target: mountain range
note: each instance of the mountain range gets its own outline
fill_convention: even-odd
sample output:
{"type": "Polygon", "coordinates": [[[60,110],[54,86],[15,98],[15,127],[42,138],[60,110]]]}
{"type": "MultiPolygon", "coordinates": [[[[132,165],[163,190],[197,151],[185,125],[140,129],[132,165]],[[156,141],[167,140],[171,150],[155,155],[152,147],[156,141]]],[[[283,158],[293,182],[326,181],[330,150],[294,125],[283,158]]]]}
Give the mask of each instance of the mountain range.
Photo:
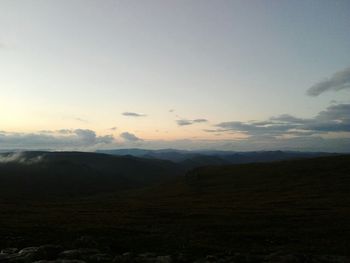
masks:
{"type": "Polygon", "coordinates": [[[209,150],[195,151],[191,151],[171,149],[152,150],[144,149],[135,149],[98,150],[97,153],[102,153],[119,156],[123,156],[126,155],[150,159],[158,159],[171,161],[176,163],[187,169],[191,169],[197,167],[209,165],[222,165],[248,163],[265,162],[287,160],[291,159],[308,158],[326,156],[336,155],[336,153],[316,152],[304,152],[282,151],[258,151],[246,152],[224,151],[209,150]]]}

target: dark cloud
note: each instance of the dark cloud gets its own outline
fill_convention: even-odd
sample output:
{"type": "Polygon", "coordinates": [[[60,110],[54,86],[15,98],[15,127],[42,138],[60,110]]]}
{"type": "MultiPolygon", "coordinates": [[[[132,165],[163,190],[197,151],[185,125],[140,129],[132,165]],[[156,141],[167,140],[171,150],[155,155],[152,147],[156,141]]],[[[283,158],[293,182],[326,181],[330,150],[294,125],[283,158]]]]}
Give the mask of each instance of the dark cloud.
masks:
{"type": "Polygon", "coordinates": [[[97,137],[95,132],[91,130],[85,129],[76,129],[75,132],[76,135],[80,140],[85,142],[89,144],[94,144],[96,141],[97,137]]]}
{"type": "Polygon", "coordinates": [[[142,139],[131,133],[128,132],[124,132],[120,134],[120,137],[127,141],[131,142],[142,141],[142,139]]]}
{"type": "Polygon", "coordinates": [[[110,130],[114,131],[118,129],[115,125],[114,127],[109,128],[109,130],[110,130]]]}
{"type": "Polygon", "coordinates": [[[206,119],[195,119],[191,121],[194,123],[201,123],[208,122],[208,120],[206,119]]]}
{"type": "Polygon", "coordinates": [[[218,133],[222,132],[231,131],[229,128],[229,130],[225,129],[203,129],[203,131],[210,133],[218,133]]]}
{"type": "Polygon", "coordinates": [[[123,112],[122,115],[130,117],[144,117],[148,115],[142,114],[141,114],[133,112],[123,112]]]}
{"type": "MultiPolygon", "coordinates": [[[[284,115],[274,116],[276,117],[271,117],[270,120],[273,121],[288,123],[298,123],[300,124],[305,123],[306,120],[301,118],[298,118],[288,114],[282,114],[284,115]]],[[[266,124],[269,124],[269,122],[266,122],[266,124]]]]}
{"type": "Polygon", "coordinates": [[[59,133],[62,134],[70,134],[74,133],[74,130],[70,129],[61,129],[56,131],[59,133]]]}
{"type": "Polygon", "coordinates": [[[73,129],[61,129],[57,130],[41,130],[37,132],[40,134],[59,134],[63,135],[74,134],[75,132],[75,130],[73,129]]]}
{"type": "Polygon", "coordinates": [[[0,142],[1,148],[14,149],[54,149],[58,150],[65,149],[81,149],[97,147],[103,145],[110,144],[114,142],[114,138],[110,135],[102,136],[97,136],[95,132],[91,130],[85,129],[64,129],[56,131],[47,131],[35,133],[24,133],[4,132],[0,133],[0,142]]]}
{"type": "Polygon", "coordinates": [[[339,120],[343,122],[349,122],[350,120],[350,104],[336,104],[338,105],[333,105],[329,106],[326,110],[322,111],[317,115],[317,119],[322,120],[339,120]]]}
{"type": "Polygon", "coordinates": [[[307,90],[307,95],[312,96],[317,96],[324,92],[329,91],[337,91],[345,89],[350,89],[350,67],[338,72],[337,72],[327,79],[319,82],[314,85],[307,90]]]}
{"type": "Polygon", "coordinates": [[[190,120],[180,119],[182,120],[178,120],[176,121],[179,126],[184,126],[191,125],[194,123],[190,120]]]}
{"type": "Polygon", "coordinates": [[[254,136],[271,136],[294,135],[317,135],[330,132],[350,132],[350,104],[330,105],[326,110],[322,111],[316,116],[313,118],[304,119],[285,114],[280,116],[272,117],[268,120],[259,122],[255,121],[247,122],[234,121],[228,122],[223,122],[216,125],[220,129],[206,130],[208,132],[222,132],[233,131],[246,133],[247,135],[254,136]]]}
{"type": "Polygon", "coordinates": [[[38,133],[47,134],[52,134],[56,132],[52,130],[41,130],[39,131],[38,132],[38,133]]]}
{"type": "Polygon", "coordinates": [[[332,105],[328,107],[325,111],[321,111],[315,118],[311,120],[305,125],[305,129],[318,131],[321,132],[350,132],[350,104],[339,104],[337,105],[332,105]]]}
{"type": "Polygon", "coordinates": [[[208,121],[207,119],[196,119],[192,120],[184,119],[179,119],[181,120],[176,120],[177,124],[180,126],[185,126],[194,124],[199,123],[209,122],[208,121]]]}
{"type": "Polygon", "coordinates": [[[264,124],[252,122],[251,122],[230,121],[232,122],[224,122],[217,124],[217,126],[227,131],[235,131],[247,133],[249,135],[278,135],[287,131],[290,129],[294,128],[296,126],[293,124],[285,123],[265,122],[269,124],[264,124]]]}

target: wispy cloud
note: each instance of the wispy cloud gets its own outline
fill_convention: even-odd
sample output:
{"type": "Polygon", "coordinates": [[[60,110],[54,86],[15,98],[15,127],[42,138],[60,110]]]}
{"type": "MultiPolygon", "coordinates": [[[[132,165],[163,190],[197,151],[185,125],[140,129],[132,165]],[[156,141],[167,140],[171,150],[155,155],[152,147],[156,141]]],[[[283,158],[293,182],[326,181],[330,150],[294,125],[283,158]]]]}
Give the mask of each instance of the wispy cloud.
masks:
{"type": "Polygon", "coordinates": [[[307,90],[307,95],[312,96],[317,96],[327,91],[337,91],[346,89],[350,89],[350,67],[338,72],[337,72],[327,79],[319,82],[314,85],[307,90]]]}
{"type": "Polygon", "coordinates": [[[147,116],[146,114],[142,114],[133,112],[123,112],[122,115],[130,117],[143,117],[147,116]]]}
{"type": "Polygon", "coordinates": [[[176,120],[176,121],[179,126],[184,126],[191,125],[194,123],[190,120],[182,119],[178,120],[176,120]]]}
{"type": "Polygon", "coordinates": [[[195,119],[191,121],[194,123],[203,123],[208,122],[208,120],[206,119],[201,118],[203,119],[195,119]]]}
{"type": "Polygon", "coordinates": [[[8,153],[0,154],[0,163],[18,163],[26,165],[29,165],[41,162],[44,158],[44,155],[29,156],[22,152],[15,152],[11,153],[8,153]]]}
{"type": "Polygon", "coordinates": [[[143,140],[135,135],[135,134],[127,132],[124,132],[120,134],[120,137],[127,141],[132,142],[141,141],[143,140]]]}
{"type": "Polygon", "coordinates": [[[176,120],[176,123],[180,126],[185,126],[194,124],[199,123],[204,123],[209,121],[206,119],[196,119],[192,120],[184,119],[179,119],[181,120],[176,120]]]}
{"type": "Polygon", "coordinates": [[[74,119],[79,122],[86,123],[90,122],[89,121],[85,119],[79,117],[75,117],[74,119]]]}
{"type": "Polygon", "coordinates": [[[89,120],[88,120],[84,118],[82,118],[78,116],[64,115],[66,116],[62,116],[62,119],[69,120],[73,120],[77,122],[84,123],[89,123],[89,120]]]}
{"type": "Polygon", "coordinates": [[[203,131],[210,133],[220,133],[224,132],[231,131],[230,129],[203,129],[203,131]]]}

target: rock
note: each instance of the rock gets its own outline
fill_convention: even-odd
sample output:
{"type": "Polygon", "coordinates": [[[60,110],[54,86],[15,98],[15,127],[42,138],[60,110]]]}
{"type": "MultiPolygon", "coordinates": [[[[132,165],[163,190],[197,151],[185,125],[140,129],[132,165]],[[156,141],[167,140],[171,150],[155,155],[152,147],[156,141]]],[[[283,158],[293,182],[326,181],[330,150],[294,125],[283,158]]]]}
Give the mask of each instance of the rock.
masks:
{"type": "Polygon", "coordinates": [[[265,261],[271,263],[293,263],[306,262],[310,262],[310,261],[309,257],[303,254],[285,254],[275,253],[265,257],[265,261]]]}
{"type": "Polygon", "coordinates": [[[39,249],[39,247],[27,247],[22,249],[17,253],[20,254],[25,254],[34,253],[38,251],[39,249]]]}
{"type": "Polygon", "coordinates": [[[199,259],[198,259],[193,262],[195,263],[209,263],[203,258],[199,259]]]}
{"type": "Polygon", "coordinates": [[[156,254],[148,252],[147,253],[143,253],[138,255],[136,258],[136,262],[145,263],[151,263],[156,262],[156,254]]]}
{"type": "Polygon", "coordinates": [[[17,248],[4,248],[6,249],[2,249],[0,253],[1,254],[13,254],[18,252],[20,250],[17,248]]]}
{"type": "Polygon", "coordinates": [[[58,255],[63,249],[64,248],[58,245],[52,245],[46,244],[48,245],[44,245],[40,246],[38,252],[41,258],[41,259],[45,259],[49,260],[56,259],[58,255]]]}
{"type": "Polygon", "coordinates": [[[75,259],[80,257],[81,255],[81,251],[77,249],[72,249],[74,250],[66,250],[60,253],[59,256],[61,258],[75,259]]]}
{"type": "Polygon", "coordinates": [[[249,263],[257,263],[264,262],[264,256],[260,255],[256,255],[252,254],[254,255],[246,255],[245,258],[246,262],[249,263]]]}
{"type": "Polygon", "coordinates": [[[95,254],[88,257],[87,261],[93,263],[103,263],[112,262],[113,258],[112,256],[108,254],[104,254],[100,253],[101,254],[95,254]]]}
{"type": "Polygon", "coordinates": [[[52,260],[56,258],[57,258],[58,254],[63,250],[61,246],[53,245],[43,245],[39,247],[28,247],[24,248],[17,253],[18,254],[12,254],[13,256],[14,257],[10,260],[22,260],[31,262],[41,260],[52,260]]]}
{"type": "Polygon", "coordinates": [[[43,260],[32,262],[35,263],[86,263],[85,261],[79,260],[71,260],[60,259],[56,260],[43,260]]]}
{"type": "Polygon", "coordinates": [[[16,262],[32,262],[37,260],[44,259],[43,256],[42,252],[40,249],[40,247],[27,247],[22,249],[17,253],[19,254],[13,254],[13,256],[14,256],[12,260],[13,260],[16,262]]]}
{"type": "Polygon", "coordinates": [[[155,253],[147,252],[145,253],[139,254],[138,257],[147,258],[154,257],[157,255],[155,253]]]}
{"type": "Polygon", "coordinates": [[[179,263],[185,263],[190,262],[189,256],[183,253],[180,253],[176,255],[175,261],[179,263]]]}
{"type": "Polygon", "coordinates": [[[67,250],[62,252],[59,254],[59,258],[68,259],[80,259],[84,260],[90,256],[94,254],[96,254],[100,253],[100,251],[96,249],[81,248],[79,249],[67,250]]]}
{"type": "Polygon", "coordinates": [[[215,262],[217,260],[215,256],[211,255],[207,255],[206,257],[206,261],[209,262],[215,262]]]}
{"type": "Polygon", "coordinates": [[[134,260],[134,255],[132,253],[128,252],[126,252],[121,255],[117,255],[113,260],[114,263],[132,263],[134,262],[133,258],[134,260]]]}
{"type": "Polygon", "coordinates": [[[2,262],[11,263],[30,263],[34,261],[32,254],[28,253],[29,254],[21,254],[16,253],[12,254],[6,255],[6,257],[2,259],[1,263],[2,262]]]}
{"type": "Polygon", "coordinates": [[[323,256],[318,256],[316,261],[314,262],[331,263],[350,263],[350,258],[345,256],[326,255],[321,255],[323,256]]]}
{"type": "Polygon", "coordinates": [[[94,248],[98,247],[98,244],[93,237],[89,236],[81,236],[81,237],[77,239],[74,243],[74,247],[79,248],[94,248]]]}
{"type": "Polygon", "coordinates": [[[167,255],[165,256],[160,256],[156,257],[156,261],[154,262],[161,263],[172,263],[173,261],[171,256],[167,255]]]}

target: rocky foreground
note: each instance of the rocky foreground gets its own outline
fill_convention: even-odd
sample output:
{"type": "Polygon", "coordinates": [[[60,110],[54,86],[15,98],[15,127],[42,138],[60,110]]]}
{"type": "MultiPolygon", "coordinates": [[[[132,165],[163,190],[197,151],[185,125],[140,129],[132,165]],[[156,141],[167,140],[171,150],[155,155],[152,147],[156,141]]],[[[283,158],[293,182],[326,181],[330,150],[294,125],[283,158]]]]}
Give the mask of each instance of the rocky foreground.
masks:
{"type": "Polygon", "coordinates": [[[42,263],[103,263],[107,262],[124,263],[149,263],[153,262],[158,263],[178,263],[193,262],[202,263],[221,262],[253,263],[257,262],[292,263],[302,262],[319,263],[335,262],[340,263],[350,262],[350,258],[345,256],[320,255],[316,256],[301,254],[287,254],[279,252],[267,255],[252,255],[236,253],[221,254],[215,255],[207,255],[203,257],[195,258],[182,253],[175,255],[161,255],[153,253],[145,253],[139,254],[128,252],[122,254],[114,255],[110,253],[93,248],[84,248],[66,249],[58,245],[41,245],[43,246],[28,247],[20,249],[16,248],[6,248],[1,250],[0,255],[0,263],[27,263],[31,262],[42,263]]]}

